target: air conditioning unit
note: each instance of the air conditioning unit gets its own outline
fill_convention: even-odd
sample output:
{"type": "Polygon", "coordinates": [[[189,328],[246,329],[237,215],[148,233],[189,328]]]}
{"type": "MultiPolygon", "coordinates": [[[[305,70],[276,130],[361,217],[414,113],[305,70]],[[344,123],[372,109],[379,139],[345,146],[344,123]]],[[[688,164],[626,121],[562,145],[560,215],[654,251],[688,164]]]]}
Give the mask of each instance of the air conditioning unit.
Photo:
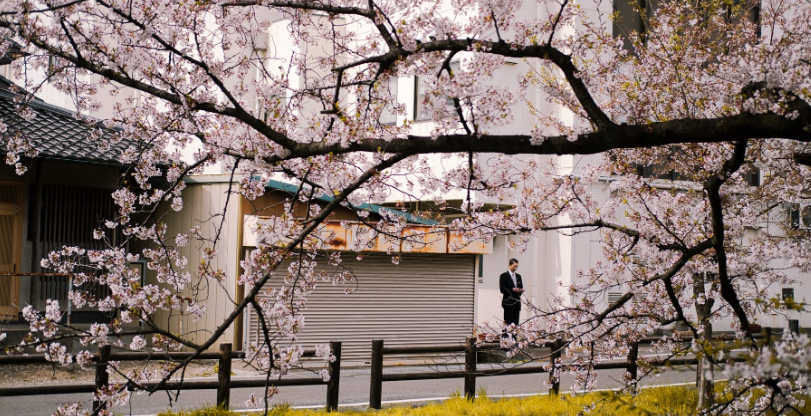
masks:
{"type": "MultiPolygon", "coordinates": [[[[609,307],[610,306],[616,304],[622,297],[625,294],[621,292],[608,292],[607,297],[609,307]]],[[[635,295],[630,301],[632,305],[637,305],[640,300],[639,295],[635,295]]],[[[649,323],[649,318],[645,317],[637,320],[638,323],[644,325],[649,323]]],[[[643,300],[646,296],[642,298],[643,300]]],[[[626,302],[626,306],[628,305],[626,302]]]]}
{"type": "MultiPolygon", "coordinates": [[[[618,292],[608,292],[607,296],[608,304],[612,305],[618,302],[625,294],[626,293],[618,292]]],[[[629,301],[633,304],[638,304],[639,300],[639,295],[636,295],[629,301]]],[[[644,299],[646,296],[642,298],[644,299]]]]}
{"type": "Polygon", "coordinates": [[[648,265],[647,261],[643,260],[639,255],[635,253],[631,253],[629,256],[633,264],[641,268],[646,268],[649,266],[648,265]]]}
{"type": "Polygon", "coordinates": [[[267,32],[260,32],[254,37],[253,42],[254,49],[257,50],[266,51],[270,42],[270,38],[269,40],[270,34],[267,32]]]}

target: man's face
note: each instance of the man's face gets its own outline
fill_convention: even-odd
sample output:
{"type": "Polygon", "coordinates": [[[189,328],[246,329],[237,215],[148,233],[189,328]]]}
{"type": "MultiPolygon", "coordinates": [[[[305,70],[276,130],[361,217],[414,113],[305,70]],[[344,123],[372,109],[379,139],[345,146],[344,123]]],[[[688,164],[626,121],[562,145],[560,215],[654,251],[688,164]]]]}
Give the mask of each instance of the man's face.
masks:
{"type": "Polygon", "coordinates": [[[511,272],[515,272],[516,271],[518,267],[518,263],[517,262],[509,265],[509,269],[511,272]]]}

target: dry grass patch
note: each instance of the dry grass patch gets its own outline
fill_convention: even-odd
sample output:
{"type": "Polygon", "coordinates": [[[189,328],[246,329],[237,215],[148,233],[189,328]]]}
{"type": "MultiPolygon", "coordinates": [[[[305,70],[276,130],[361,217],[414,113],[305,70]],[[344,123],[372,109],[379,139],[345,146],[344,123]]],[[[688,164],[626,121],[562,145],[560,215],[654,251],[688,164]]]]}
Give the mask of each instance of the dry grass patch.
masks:
{"type": "MultiPolygon", "coordinates": [[[[558,397],[538,396],[492,400],[485,396],[478,398],[472,403],[456,394],[444,402],[415,407],[398,406],[377,410],[356,410],[342,409],[338,412],[328,413],[324,410],[292,409],[283,405],[271,410],[270,415],[276,416],[433,416],[459,415],[464,416],[573,416],[584,415],[617,416],[650,415],[691,416],[696,414],[697,393],[694,388],[677,386],[645,389],[635,396],[619,394],[612,392],[598,392],[574,396],[565,394],[558,397]]],[[[159,416],[254,416],[258,414],[235,411],[231,412],[210,407],[192,410],[162,412],[159,416]]]]}

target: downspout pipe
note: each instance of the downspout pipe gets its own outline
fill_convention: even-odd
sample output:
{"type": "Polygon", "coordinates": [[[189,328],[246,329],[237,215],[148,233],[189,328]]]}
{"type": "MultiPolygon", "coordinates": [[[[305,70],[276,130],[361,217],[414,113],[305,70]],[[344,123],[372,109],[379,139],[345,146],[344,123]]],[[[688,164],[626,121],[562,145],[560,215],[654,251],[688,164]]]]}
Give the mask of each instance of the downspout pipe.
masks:
{"type": "MultiPolygon", "coordinates": [[[[33,206],[31,211],[33,214],[29,221],[29,226],[31,230],[32,252],[30,270],[34,273],[42,273],[41,263],[42,253],[41,228],[42,198],[42,162],[38,159],[34,159],[35,181],[33,192],[32,202],[33,206]]],[[[39,299],[35,299],[36,288],[41,288],[42,282],[40,281],[38,285],[34,285],[32,280],[30,299],[30,304],[34,304],[39,299]]]]}

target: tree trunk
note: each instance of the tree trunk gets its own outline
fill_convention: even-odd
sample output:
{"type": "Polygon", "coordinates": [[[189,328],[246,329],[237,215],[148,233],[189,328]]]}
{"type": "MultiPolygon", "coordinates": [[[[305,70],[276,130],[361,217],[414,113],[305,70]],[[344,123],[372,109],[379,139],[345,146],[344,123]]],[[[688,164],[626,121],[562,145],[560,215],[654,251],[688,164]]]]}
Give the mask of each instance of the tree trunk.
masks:
{"type": "MultiPolygon", "coordinates": [[[[705,410],[711,408],[714,403],[714,367],[710,355],[706,353],[702,355],[697,367],[698,375],[698,388],[699,398],[698,409],[705,410]]],[[[701,338],[703,344],[706,345],[710,344],[712,339],[712,326],[708,319],[703,319],[701,324],[703,331],[701,338]]]]}
{"type": "Polygon", "coordinates": [[[703,274],[696,274],[694,278],[694,295],[698,298],[695,305],[700,327],[702,330],[699,340],[700,344],[706,347],[697,364],[697,371],[698,407],[701,411],[711,408],[714,403],[714,368],[712,360],[712,325],[709,320],[714,300],[700,295],[705,295],[705,283],[712,282],[711,276],[707,276],[703,274]],[[704,303],[700,302],[703,297],[704,303]]]}

